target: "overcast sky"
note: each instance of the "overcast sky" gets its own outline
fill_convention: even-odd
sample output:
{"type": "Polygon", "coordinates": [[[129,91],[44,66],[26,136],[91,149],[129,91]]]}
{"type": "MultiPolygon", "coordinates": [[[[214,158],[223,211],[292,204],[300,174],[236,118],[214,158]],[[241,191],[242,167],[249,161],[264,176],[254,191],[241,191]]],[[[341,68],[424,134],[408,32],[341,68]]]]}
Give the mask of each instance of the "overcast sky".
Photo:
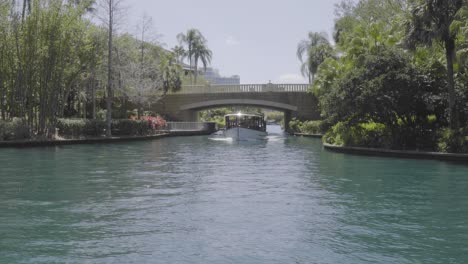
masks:
{"type": "Polygon", "coordinates": [[[296,50],[298,42],[302,39],[306,38],[309,31],[319,32],[324,31],[331,34],[333,28],[334,14],[334,4],[341,0],[190,0],[173,0],[169,1],[141,0],[124,0],[128,8],[123,30],[134,30],[134,26],[144,13],[152,17],[154,30],[162,36],[158,39],[169,49],[178,44],[176,39],[176,35],[191,28],[199,29],[208,41],[208,46],[213,52],[212,67],[219,69],[222,75],[229,76],[237,74],[241,76],[241,83],[265,83],[270,80],[275,83],[285,82],[290,83],[306,82],[300,75],[300,64],[296,57],[296,50]]]}

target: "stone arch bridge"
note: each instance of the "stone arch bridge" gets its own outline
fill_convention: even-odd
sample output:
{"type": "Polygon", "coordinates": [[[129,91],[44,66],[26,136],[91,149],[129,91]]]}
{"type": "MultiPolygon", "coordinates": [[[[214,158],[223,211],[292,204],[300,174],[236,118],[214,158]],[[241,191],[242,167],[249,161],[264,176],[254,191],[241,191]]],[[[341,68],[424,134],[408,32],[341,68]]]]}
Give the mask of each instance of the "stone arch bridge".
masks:
{"type": "Polygon", "coordinates": [[[203,110],[214,108],[230,106],[248,106],[265,108],[284,112],[285,120],[285,125],[294,117],[305,120],[315,120],[320,119],[317,98],[312,94],[307,92],[309,88],[309,84],[275,84],[269,83],[267,84],[218,85],[186,86],[182,87],[181,91],[169,94],[162,100],[152,106],[153,111],[166,114],[179,121],[191,122],[196,121],[198,117],[197,112],[203,110]]]}

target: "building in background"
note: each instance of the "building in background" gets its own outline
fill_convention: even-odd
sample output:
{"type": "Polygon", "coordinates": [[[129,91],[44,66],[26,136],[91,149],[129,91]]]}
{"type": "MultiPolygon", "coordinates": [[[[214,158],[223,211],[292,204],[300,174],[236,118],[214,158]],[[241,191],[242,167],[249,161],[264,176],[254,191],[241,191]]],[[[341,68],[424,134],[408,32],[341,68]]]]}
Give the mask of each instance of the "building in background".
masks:
{"type": "Polygon", "coordinates": [[[223,85],[239,85],[240,83],[240,76],[238,75],[234,75],[230,77],[224,77],[220,75],[218,70],[210,67],[206,68],[206,71],[202,71],[201,74],[208,82],[212,84],[223,85]]]}

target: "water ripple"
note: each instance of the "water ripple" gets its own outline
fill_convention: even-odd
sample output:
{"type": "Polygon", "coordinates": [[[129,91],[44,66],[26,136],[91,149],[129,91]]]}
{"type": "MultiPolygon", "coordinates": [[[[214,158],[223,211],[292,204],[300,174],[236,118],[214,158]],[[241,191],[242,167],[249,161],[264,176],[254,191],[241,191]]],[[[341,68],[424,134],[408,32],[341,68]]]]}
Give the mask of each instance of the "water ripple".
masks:
{"type": "Polygon", "coordinates": [[[69,146],[38,149],[0,150],[0,263],[283,263],[465,263],[468,255],[468,168],[441,162],[359,157],[326,152],[321,147],[320,140],[292,137],[276,134],[261,142],[233,142],[211,137],[178,138],[109,145],[69,146]]]}

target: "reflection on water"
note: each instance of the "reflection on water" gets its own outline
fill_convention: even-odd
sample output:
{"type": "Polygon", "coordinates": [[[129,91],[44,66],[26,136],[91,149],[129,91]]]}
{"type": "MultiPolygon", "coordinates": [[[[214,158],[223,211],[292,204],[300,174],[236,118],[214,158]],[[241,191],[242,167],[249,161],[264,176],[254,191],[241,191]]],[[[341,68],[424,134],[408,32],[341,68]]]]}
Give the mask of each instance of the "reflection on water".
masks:
{"type": "Polygon", "coordinates": [[[238,141],[228,137],[225,137],[222,131],[219,131],[213,134],[209,137],[210,140],[217,141],[232,143],[234,142],[237,143],[245,144],[258,142],[265,141],[275,141],[284,140],[286,136],[286,134],[279,125],[267,125],[267,131],[268,135],[263,139],[249,139],[238,141]]]}
{"type": "Polygon", "coordinates": [[[0,150],[0,263],[281,263],[465,263],[468,255],[468,167],[439,162],[351,156],[323,151],[320,140],[285,136],[279,127],[269,127],[268,141],[227,143],[216,137],[171,138],[152,141],[102,145],[89,145],[15,150],[11,149],[0,150]]]}

